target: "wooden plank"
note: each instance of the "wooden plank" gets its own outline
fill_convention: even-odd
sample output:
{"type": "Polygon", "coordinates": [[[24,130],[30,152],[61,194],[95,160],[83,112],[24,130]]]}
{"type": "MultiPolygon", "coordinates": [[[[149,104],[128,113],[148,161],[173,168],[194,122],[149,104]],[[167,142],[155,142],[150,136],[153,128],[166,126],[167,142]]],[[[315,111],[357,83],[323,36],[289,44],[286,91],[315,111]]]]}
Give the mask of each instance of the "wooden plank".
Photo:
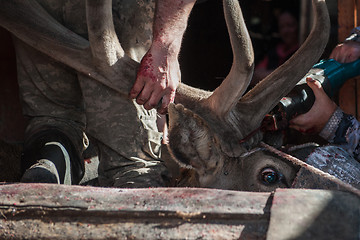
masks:
{"type": "MultiPolygon", "coordinates": [[[[355,25],[355,11],[354,11],[356,4],[355,0],[343,0],[338,2],[338,42],[343,42],[344,40],[349,34],[355,25]]],[[[345,112],[354,116],[357,116],[357,108],[356,104],[357,96],[357,84],[355,78],[347,81],[339,91],[339,105],[345,112]]]]}
{"type": "Polygon", "coordinates": [[[355,22],[355,11],[354,13],[355,5],[355,0],[340,0],[342,1],[338,1],[338,38],[339,42],[341,42],[349,35],[350,31],[354,28],[355,22]]]}
{"type": "Polygon", "coordinates": [[[350,79],[344,84],[339,93],[339,105],[341,109],[345,112],[354,116],[357,116],[356,109],[356,103],[355,105],[357,98],[356,94],[357,92],[357,84],[355,79],[350,79]]]}
{"type": "Polygon", "coordinates": [[[355,8],[355,26],[359,26],[360,24],[360,0],[355,0],[356,7],[355,8]]]}
{"type": "Polygon", "coordinates": [[[193,239],[197,238],[210,239],[264,239],[269,222],[271,193],[257,193],[195,188],[160,188],[138,189],[124,189],[89,187],[56,185],[50,184],[11,184],[0,186],[0,233],[0,239],[142,239],[193,239]]]}
{"type": "MultiPolygon", "coordinates": [[[[360,77],[356,77],[358,78],[355,78],[356,84],[356,94],[357,98],[355,103],[357,112],[357,114],[356,116],[359,121],[360,119],[360,106],[359,102],[360,96],[360,77]]],[[[360,0],[355,0],[355,5],[354,26],[355,27],[360,25],[360,0]]]]}
{"type": "Polygon", "coordinates": [[[230,191],[226,190],[194,188],[164,188],[128,189],[70,186],[50,184],[9,184],[0,186],[0,239],[320,239],[355,239],[360,233],[359,229],[360,213],[360,199],[353,194],[337,191],[298,189],[277,189],[275,193],[230,191]],[[285,238],[300,232],[304,238],[285,238]]]}
{"type": "Polygon", "coordinates": [[[360,199],[351,193],[310,190],[278,189],[275,193],[271,210],[271,216],[269,228],[267,236],[267,240],[280,240],[295,239],[299,240],[318,239],[334,240],[343,239],[357,239],[360,235],[360,199]]]}

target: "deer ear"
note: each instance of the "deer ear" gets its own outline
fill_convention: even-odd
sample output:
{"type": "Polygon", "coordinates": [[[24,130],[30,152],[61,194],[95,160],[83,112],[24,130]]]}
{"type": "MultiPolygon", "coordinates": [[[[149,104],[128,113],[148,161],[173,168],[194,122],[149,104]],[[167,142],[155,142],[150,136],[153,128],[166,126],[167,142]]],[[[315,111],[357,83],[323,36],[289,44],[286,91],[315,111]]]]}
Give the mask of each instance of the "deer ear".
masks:
{"type": "Polygon", "coordinates": [[[184,108],[184,106],[180,104],[175,105],[171,104],[169,107],[169,151],[179,164],[186,167],[194,168],[200,174],[221,166],[219,163],[221,158],[219,154],[219,147],[215,138],[211,133],[208,126],[202,118],[188,109],[184,108]]]}

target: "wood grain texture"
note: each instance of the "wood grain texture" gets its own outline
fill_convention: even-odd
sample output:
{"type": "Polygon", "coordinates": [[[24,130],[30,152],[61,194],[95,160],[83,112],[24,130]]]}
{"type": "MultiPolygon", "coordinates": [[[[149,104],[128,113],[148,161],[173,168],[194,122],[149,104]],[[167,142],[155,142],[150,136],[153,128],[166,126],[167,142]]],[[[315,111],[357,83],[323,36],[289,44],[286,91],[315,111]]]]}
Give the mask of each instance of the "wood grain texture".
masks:
{"type": "Polygon", "coordinates": [[[186,239],[290,239],[300,232],[297,239],[315,239],[314,236],[320,236],[324,239],[340,239],[344,232],[335,229],[346,229],[346,235],[355,240],[360,233],[359,227],[360,215],[360,199],[352,194],[338,191],[313,190],[305,189],[278,189],[274,193],[256,192],[245,192],[213,189],[195,188],[164,188],[130,189],[88,187],[46,184],[9,184],[0,186],[0,239],[186,239]]]}

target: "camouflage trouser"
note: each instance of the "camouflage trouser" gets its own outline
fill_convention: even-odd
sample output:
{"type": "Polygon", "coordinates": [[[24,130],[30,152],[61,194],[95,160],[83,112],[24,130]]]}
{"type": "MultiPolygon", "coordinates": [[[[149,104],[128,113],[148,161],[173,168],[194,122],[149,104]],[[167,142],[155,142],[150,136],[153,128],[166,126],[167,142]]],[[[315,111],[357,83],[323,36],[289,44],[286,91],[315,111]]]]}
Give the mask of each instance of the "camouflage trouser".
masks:
{"type": "MultiPolygon", "coordinates": [[[[87,146],[84,137],[84,132],[95,141],[99,151],[99,182],[101,186],[136,187],[165,186],[166,168],[160,159],[161,133],[157,132],[156,121],[156,110],[148,111],[139,105],[93,79],[78,74],[73,70],[49,58],[45,55],[33,49],[15,38],[18,70],[18,79],[24,114],[30,118],[29,124],[26,130],[26,138],[30,138],[37,132],[49,129],[57,129],[68,137],[77,150],[77,154],[81,155],[87,146]]],[[[125,0],[118,0],[113,2],[115,26],[123,46],[128,55],[137,61],[144,54],[149,45],[151,33],[151,22],[153,11],[153,1],[143,0],[139,1],[125,0]],[[138,20],[134,20],[132,24],[142,20],[140,25],[128,25],[134,17],[138,20]],[[116,15],[116,10],[126,13],[116,15]],[[135,8],[130,10],[126,8],[135,8]]],[[[67,27],[82,36],[86,36],[85,14],[84,1],[53,0],[39,1],[45,9],[67,27]]]]}
{"type": "Polygon", "coordinates": [[[160,158],[162,134],[157,131],[156,121],[157,115],[155,110],[148,111],[131,100],[121,96],[112,90],[103,86],[102,84],[87,78],[79,76],[80,81],[83,91],[83,95],[86,103],[87,123],[87,133],[98,141],[100,162],[99,171],[99,178],[100,184],[108,186],[125,187],[135,187],[164,186],[165,167],[160,158]]]}

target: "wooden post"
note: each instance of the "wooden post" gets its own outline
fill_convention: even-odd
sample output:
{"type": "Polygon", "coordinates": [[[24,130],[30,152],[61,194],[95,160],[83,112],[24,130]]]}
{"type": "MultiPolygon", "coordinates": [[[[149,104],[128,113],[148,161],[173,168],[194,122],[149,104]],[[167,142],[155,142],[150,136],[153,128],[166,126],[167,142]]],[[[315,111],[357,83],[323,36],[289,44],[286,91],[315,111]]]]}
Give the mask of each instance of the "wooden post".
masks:
{"type": "MultiPolygon", "coordinates": [[[[350,34],[351,30],[359,24],[357,19],[359,19],[360,1],[358,0],[343,0],[338,2],[338,41],[339,43],[343,42],[346,37],[350,34]]],[[[347,113],[357,117],[357,119],[360,119],[360,107],[357,100],[360,95],[360,77],[358,77],[347,81],[341,89],[339,93],[339,106],[347,113]]]]}

